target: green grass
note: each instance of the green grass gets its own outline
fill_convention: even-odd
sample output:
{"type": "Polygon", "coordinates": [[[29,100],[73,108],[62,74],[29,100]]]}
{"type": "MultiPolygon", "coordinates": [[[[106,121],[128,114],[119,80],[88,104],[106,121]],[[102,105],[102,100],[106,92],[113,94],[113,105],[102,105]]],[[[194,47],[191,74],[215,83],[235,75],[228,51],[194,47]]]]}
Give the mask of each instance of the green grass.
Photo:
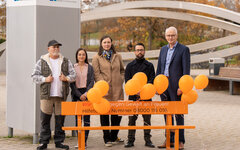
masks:
{"type": "Polygon", "coordinates": [[[3,138],[13,138],[26,139],[32,139],[32,135],[27,135],[23,136],[12,136],[14,137],[6,136],[1,137],[3,138]]]}
{"type": "Polygon", "coordinates": [[[229,64],[233,65],[238,64],[239,60],[233,59],[229,59],[231,60],[227,60],[227,64],[229,64]]]}
{"type": "Polygon", "coordinates": [[[88,46],[89,45],[83,46],[84,45],[80,46],[88,51],[90,51],[97,52],[99,47],[98,45],[94,45],[88,46]]]}
{"type": "Polygon", "coordinates": [[[0,44],[6,41],[6,39],[0,39],[0,44]]]}
{"type": "Polygon", "coordinates": [[[215,49],[217,50],[221,50],[233,47],[235,45],[222,45],[224,46],[220,46],[215,49]]]}
{"type": "Polygon", "coordinates": [[[82,40],[84,35],[86,35],[89,39],[89,35],[91,39],[100,39],[101,37],[100,38],[101,33],[100,32],[96,32],[96,33],[82,34],[81,35],[82,40]]]}

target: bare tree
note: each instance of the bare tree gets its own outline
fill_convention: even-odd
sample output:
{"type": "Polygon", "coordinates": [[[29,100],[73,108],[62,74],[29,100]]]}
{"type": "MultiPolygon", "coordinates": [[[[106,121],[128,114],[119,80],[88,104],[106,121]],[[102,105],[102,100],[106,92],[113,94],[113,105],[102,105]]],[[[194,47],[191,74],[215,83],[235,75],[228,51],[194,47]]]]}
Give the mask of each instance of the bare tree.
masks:
{"type": "Polygon", "coordinates": [[[1,35],[0,39],[1,38],[5,39],[6,37],[6,1],[5,0],[1,0],[0,11],[0,28],[1,26],[0,31],[0,37],[1,35]]]}

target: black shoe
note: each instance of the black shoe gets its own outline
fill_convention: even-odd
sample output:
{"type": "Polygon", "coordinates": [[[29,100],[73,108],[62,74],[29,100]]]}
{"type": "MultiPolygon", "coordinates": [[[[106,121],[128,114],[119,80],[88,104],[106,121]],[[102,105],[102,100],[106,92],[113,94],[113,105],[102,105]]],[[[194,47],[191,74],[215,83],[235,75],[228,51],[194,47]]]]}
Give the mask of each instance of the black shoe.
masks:
{"type": "Polygon", "coordinates": [[[42,150],[47,149],[47,144],[40,144],[37,148],[37,150],[42,150]]]}
{"type": "Polygon", "coordinates": [[[127,148],[135,146],[134,145],[134,143],[132,142],[129,142],[123,147],[127,148]]]}
{"type": "MultiPolygon", "coordinates": [[[[158,146],[159,149],[166,148],[166,140],[162,145],[158,146]]],[[[170,147],[174,147],[174,142],[170,142],[170,147]]]]}
{"type": "Polygon", "coordinates": [[[151,142],[146,142],[145,145],[146,146],[151,148],[155,148],[155,145],[151,142]]]}
{"type": "Polygon", "coordinates": [[[58,148],[69,150],[69,146],[68,145],[64,145],[61,143],[57,143],[56,142],[55,147],[58,148]]]}

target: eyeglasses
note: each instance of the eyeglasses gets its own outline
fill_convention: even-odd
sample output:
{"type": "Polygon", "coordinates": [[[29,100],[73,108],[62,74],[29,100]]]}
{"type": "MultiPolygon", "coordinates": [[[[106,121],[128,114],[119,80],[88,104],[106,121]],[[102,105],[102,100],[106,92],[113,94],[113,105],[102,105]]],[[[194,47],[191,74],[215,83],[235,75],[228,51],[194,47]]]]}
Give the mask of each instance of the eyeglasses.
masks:
{"type": "Polygon", "coordinates": [[[134,51],[139,52],[143,52],[145,50],[143,49],[137,49],[134,51]]]}
{"type": "Polygon", "coordinates": [[[171,35],[165,35],[168,37],[175,37],[177,35],[175,34],[171,35]]]}

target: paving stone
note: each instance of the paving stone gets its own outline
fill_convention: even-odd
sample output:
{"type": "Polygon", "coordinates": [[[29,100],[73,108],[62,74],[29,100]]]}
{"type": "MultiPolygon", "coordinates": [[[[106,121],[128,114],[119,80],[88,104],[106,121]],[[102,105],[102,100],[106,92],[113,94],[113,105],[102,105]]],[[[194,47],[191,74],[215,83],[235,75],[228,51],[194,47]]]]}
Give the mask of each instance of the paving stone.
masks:
{"type": "MultiPolygon", "coordinates": [[[[185,130],[185,135],[186,141],[185,146],[185,150],[239,150],[240,148],[240,99],[240,95],[231,95],[226,91],[198,91],[199,97],[196,103],[189,105],[189,114],[185,116],[185,125],[195,125],[197,129],[191,129],[185,130]]],[[[32,150],[37,148],[37,144],[32,144],[32,139],[31,134],[20,130],[14,129],[14,135],[18,135],[13,138],[6,138],[7,134],[6,117],[5,118],[6,106],[6,92],[5,75],[0,74],[0,150],[32,150]]],[[[123,144],[115,145],[112,147],[106,148],[104,145],[102,135],[103,137],[102,131],[91,131],[89,135],[88,144],[88,149],[91,150],[121,150],[125,149],[123,144]]],[[[146,150],[151,149],[144,146],[145,143],[143,137],[143,130],[137,130],[135,145],[131,150],[146,150]]],[[[164,130],[152,130],[152,140],[155,145],[160,145],[165,141],[164,130]]],[[[71,137],[71,132],[67,131],[67,137],[64,144],[69,144],[71,149],[75,149],[74,147],[77,143],[77,137],[71,137]]],[[[164,120],[162,115],[152,115],[152,125],[164,125],[164,120]]],[[[99,116],[91,116],[91,125],[100,125],[99,116]]],[[[127,130],[122,130],[118,133],[120,137],[127,141],[127,130]]],[[[128,116],[123,116],[121,124],[126,126],[128,122],[128,116]]],[[[47,150],[54,150],[55,146],[52,139],[47,150]]],[[[137,121],[138,126],[143,124],[143,120],[140,115],[137,121]]],[[[155,96],[153,100],[159,100],[159,96],[155,96]]],[[[201,74],[201,71],[196,72],[201,74]]]]}

